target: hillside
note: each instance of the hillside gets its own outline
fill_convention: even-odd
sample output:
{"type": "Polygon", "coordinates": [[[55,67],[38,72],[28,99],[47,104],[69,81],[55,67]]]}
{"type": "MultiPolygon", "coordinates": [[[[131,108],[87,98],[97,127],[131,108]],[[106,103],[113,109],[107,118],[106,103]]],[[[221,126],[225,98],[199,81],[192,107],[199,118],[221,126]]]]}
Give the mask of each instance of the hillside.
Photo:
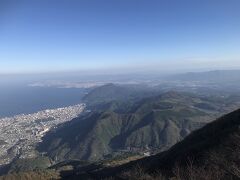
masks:
{"type": "Polygon", "coordinates": [[[140,152],[149,151],[153,153],[163,151],[167,149],[185,137],[192,131],[201,127],[221,113],[223,112],[222,107],[226,106],[220,102],[213,102],[209,100],[200,98],[196,96],[188,94],[172,92],[168,92],[161,95],[148,98],[146,98],[133,104],[127,111],[119,112],[111,109],[107,109],[104,111],[90,113],[76,119],[60,127],[46,135],[39,147],[39,151],[46,151],[51,158],[56,161],[60,161],[72,159],[96,161],[115,152],[140,152]]]}
{"type": "Polygon", "coordinates": [[[76,170],[69,176],[64,179],[90,178],[94,179],[112,177],[112,179],[136,179],[163,180],[171,178],[182,180],[190,180],[194,179],[199,180],[216,180],[214,179],[222,180],[231,179],[236,180],[240,178],[240,148],[239,144],[240,138],[240,110],[237,110],[220,118],[213,122],[206,125],[202,128],[193,132],[182,141],[175,145],[167,151],[122,165],[121,166],[104,168],[99,170],[95,169],[87,172],[82,169],[76,170]]]}
{"type": "Polygon", "coordinates": [[[0,180],[57,180],[61,179],[61,175],[53,170],[37,170],[35,171],[30,171],[14,173],[9,174],[2,176],[0,176],[0,180]]]}
{"type": "Polygon", "coordinates": [[[91,110],[101,110],[101,111],[109,109],[117,111],[125,111],[129,109],[132,104],[136,101],[141,99],[145,97],[150,97],[156,95],[160,93],[158,89],[153,88],[146,85],[123,85],[113,84],[111,83],[95,88],[91,91],[83,98],[83,102],[85,102],[91,110]]]}
{"type": "MultiPolygon", "coordinates": [[[[193,132],[189,135],[182,141],[178,143],[171,148],[167,151],[143,160],[142,162],[148,161],[146,168],[152,171],[159,169],[169,169],[173,168],[176,163],[186,165],[187,159],[189,158],[197,164],[201,165],[205,163],[210,163],[205,161],[206,160],[210,152],[213,153],[221,154],[227,158],[227,152],[233,153],[240,148],[238,144],[240,139],[240,109],[224,116],[213,122],[206,125],[202,128],[193,132]]],[[[229,158],[232,156],[228,156],[229,158]]]]}

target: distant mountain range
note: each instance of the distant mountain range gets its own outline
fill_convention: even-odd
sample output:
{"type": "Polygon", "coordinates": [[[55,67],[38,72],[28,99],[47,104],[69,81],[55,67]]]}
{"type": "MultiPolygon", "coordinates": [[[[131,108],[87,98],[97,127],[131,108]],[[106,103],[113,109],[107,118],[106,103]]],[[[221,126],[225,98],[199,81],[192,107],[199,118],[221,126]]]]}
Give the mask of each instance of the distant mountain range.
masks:
{"type": "Polygon", "coordinates": [[[172,75],[174,76],[169,76],[168,80],[174,80],[189,81],[193,81],[212,82],[219,83],[228,82],[233,82],[240,81],[240,70],[215,70],[215,71],[197,72],[191,72],[182,74],[172,75]]]}

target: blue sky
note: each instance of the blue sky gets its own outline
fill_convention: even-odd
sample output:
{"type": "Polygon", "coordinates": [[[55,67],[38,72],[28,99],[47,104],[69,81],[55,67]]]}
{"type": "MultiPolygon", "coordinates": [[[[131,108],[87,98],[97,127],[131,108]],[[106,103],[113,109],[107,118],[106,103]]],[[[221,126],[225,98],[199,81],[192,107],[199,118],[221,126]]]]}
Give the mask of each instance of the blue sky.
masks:
{"type": "Polygon", "coordinates": [[[46,0],[36,1],[0,0],[0,73],[15,73],[38,72],[92,70],[133,70],[164,71],[206,69],[240,68],[240,0],[234,0],[46,0]]]}

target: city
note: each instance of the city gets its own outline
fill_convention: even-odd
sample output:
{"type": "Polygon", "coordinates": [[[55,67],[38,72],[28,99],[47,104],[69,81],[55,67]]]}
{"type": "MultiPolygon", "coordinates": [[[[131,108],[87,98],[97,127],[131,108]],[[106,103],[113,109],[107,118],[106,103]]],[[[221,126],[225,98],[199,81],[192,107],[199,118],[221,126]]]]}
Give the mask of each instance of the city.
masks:
{"type": "Polygon", "coordinates": [[[4,165],[9,163],[15,158],[29,158],[34,157],[38,155],[38,153],[35,149],[36,143],[41,142],[41,138],[50,130],[60,124],[71,120],[76,117],[83,112],[84,108],[85,108],[85,104],[79,104],[77,105],[54,109],[50,109],[27,115],[23,114],[11,117],[8,117],[0,119],[0,161],[0,165],[4,165]]]}

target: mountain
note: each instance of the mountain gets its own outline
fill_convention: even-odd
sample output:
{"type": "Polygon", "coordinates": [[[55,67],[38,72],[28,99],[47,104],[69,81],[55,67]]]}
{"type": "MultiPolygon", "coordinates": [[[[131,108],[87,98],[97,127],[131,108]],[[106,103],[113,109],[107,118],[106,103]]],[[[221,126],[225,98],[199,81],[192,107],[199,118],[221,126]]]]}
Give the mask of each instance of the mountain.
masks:
{"type": "Polygon", "coordinates": [[[240,81],[240,70],[214,70],[216,71],[198,72],[191,72],[183,74],[174,75],[169,77],[168,78],[172,80],[189,81],[193,81],[212,82],[218,83],[229,82],[233,82],[240,81]]]}
{"type": "MultiPolygon", "coordinates": [[[[199,173],[209,173],[214,170],[216,171],[210,176],[222,176],[218,179],[240,179],[240,174],[238,173],[240,169],[240,160],[239,156],[240,148],[239,144],[240,138],[240,110],[231,113],[224,116],[213,122],[208,124],[202,128],[193,132],[182,141],[178,143],[166,152],[135,162],[144,168],[146,172],[150,172],[151,173],[159,171],[166,172],[170,173],[170,175],[174,176],[174,169],[177,165],[181,172],[189,168],[197,174],[199,179],[202,175],[199,173]]],[[[125,168],[130,165],[125,165],[124,169],[125,168]]],[[[207,177],[207,174],[203,175],[207,177]]]]}
{"type": "Polygon", "coordinates": [[[96,88],[89,92],[83,99],[86,102],[94,104],[97,103],[108,102],[110,101],[124,99],[130,97],[132,93],[129,88],[118,85],[117,85],[110,83],[96,88]]]}
{"type": "Polygon", "coordinates": [[[165,88],[170,89],[174,88],[178,90],[185,91],[191,91],[189,92],[195,91],[200,92],[205,94],[209,94],[213,95],[218,93],[222,93],[226,95],[226,93],[231,93],[239,94],[240,90],[240,70],[215,70],[217,71],[199,72],[192,72],[165,77],[164,82],[165,88]]]}
{"type": "Polygon", "coordinates": [[[98,168],[88,171],[81,169],[75,170],[70,176],[64,177],[67,179],[87,178],[98,179],[103,178],[120,179],[137,179],[162,180],[169,179],[190,180],[194,179],[201,180],[216,180],[214,179],[223,180],[236,180],[240,178],[240,147],[239,143],[240,139],[240,110],[237,110],[222,117],[213,122],[206,125],[198,130],[194,131],[183,140],[175,145],[167,151],[148,157],[134,161],[115,167],[98,168]]]}
{"type": "Polygon", "coordinates": [[[39,146],[39,151],[47,152],[50,157],[56,161],[72,160],[72,159],[96,161],[116,152],[142,152],[147,150],[156,151],[164,151],[188,135],[192,131],[201,127],[216,117],[215,115],[223,112],[222,107],[227,106],[221,101],[217,102],[202,98],[191,94],[172,92],[167,92],[158,96],[148,97],[134,103],[124,111],[119,111],[106,108],[104,111],[93,111],[75,119],[50,132],[43,138],[43,142],[39,146]]]}
{"type": "MultiPolygon", "coordinates": [[[[156,155],[157,156],[152,157],[153,161],[150,163],[149,167],[155,167],[154,164],[158,164],[157,168],[161,169],[165,168],[171,168],[177,163],[181,164],[186,165],[187,159],[190,158],[195,163],[201,165],[211,163],[206,161],[213,152],[217,155],[221,155],[225,160],[229,158],[229,161],[233,157],[235,152],[239,153],[240,148],[239,144],[240,136],[240,110],[238,110],[224,116],[213,122],[208,124],[202,128],[193,132],[182,141],[178,143],[170,149],[164,153],[156,155]]],[[[235,159],[239,162],[240,159],[235,159]]]]}
{"type": "Polygon", "coordinates": [[[114,84],[110,83],[105,85],[95,88],[91,91],[83,98],[83,102],[86,103],[89,109],[94,110],[101,111],[109,109],[117,111],[124,111],[128,110],[133,103],[143,98],[152,96],[157,95],[160,93],[159,89],[158,89],[141,84],[131,84],[127,85],[119,84],[114,84]]]}

